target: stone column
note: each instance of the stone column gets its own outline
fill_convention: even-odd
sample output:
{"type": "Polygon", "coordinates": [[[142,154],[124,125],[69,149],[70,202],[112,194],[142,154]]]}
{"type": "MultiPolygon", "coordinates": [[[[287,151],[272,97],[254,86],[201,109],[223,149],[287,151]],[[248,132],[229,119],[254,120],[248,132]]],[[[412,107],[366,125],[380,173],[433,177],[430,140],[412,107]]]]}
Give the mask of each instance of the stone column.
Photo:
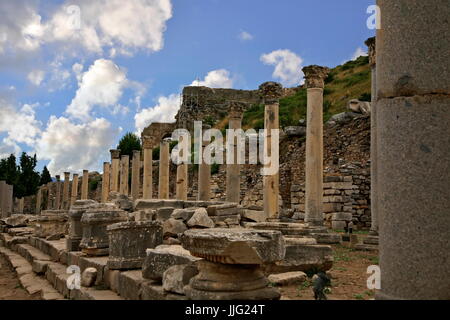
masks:
{"type": "Polygon", "coordinates": [[[63,194],[62,209],[67,210],[68,210],[70,206],[69,201],[69,188],[70,178],[70,174],[69,172],[65,172],[64,175],[63,194]]]}
{"type": "Polygon", "coordinates": [[[153,193],[152,195],[153,190],[152,185],[153,181],[152,177],[153,169],[153,150],[154,142],[153,138],[145,135],[142,139],[142,143],[144,151],[143,178],[143,200],[149,200],[153,198],[153,193]]]}
{"type": "Polygon", "coordinates": [[[89,179],[89,171],[87,170],[83,170],[82,184],[81,191],[81,200],[88,200],[89,179]]]}
{"type": "MultiPolygon", "coordinates": [[[[282,95],[282,87],[280,84],[273,82],[266,82],[260,86],[260,92],[265,104],[265,124],[264,147],[264,154],[267,159],[272,159],[272,153],[277,151],[272,150],[272,141],[274,130],[279,130],[279,100],[282,95]]],[[[268,221],[275,221],[279,219],[279,170],[277,173],[272,175],[265,175],[263,179],[264,207],[265,216],[268,221]]],[[[273,164],[271,163],[264,166],[267,169],[273,164]]]]}
{"type": "MultiPolygon", "coordinates": [[[[177,169],[176,192],[176,196],[177,200],[187,201],[188,197],[187,193],[188,191],[188,164],[183,162],[183,163],[178,164],[177,169]]],[[[179,156],[183,158],[183,150],[179,150],[179,156]]],[[[181,144],[183,142],[184,136],[181,136],[180,139],[179,143],[181,144]]]]}
{"type": "Polygon", "coordinates": [[[78,196],[78,174],[73,174],[72,186],[71,191],[71,200],[70,202],[73,206],[76,201],[78,196]]]}
{"type": "Polygon", "coordinates": [[[46,184],[47,196],[47,205],[46,210],[52,210],[50,209],[54,208],[54,200],[52,196],[52,182],[50,182],[46,184]]]}
{"type": "Polygon", "coordinates": [[[377,0],[381,13],[381,29],[377,31],[377,83],[376,120],[377,158],[377,200],[381,278],[381,291],[377,295],[377,299],[436,300],[434,299],[450,300],[450,243],[449,239],[450,213],[450,103],[449,60],[450,44],[448,37],[450,8],[447,1],[435,0],[422,1],[414,0],[377,0]]]}
{"type": "Polygon", "coordinates": [[[368,39],[365,43],[368,47],[369,62],[371,69],[371,148],[370,152],[371,164],[371,230],[370,234],[374,236],[378,235],[377,204],[377,175],[377,156],[376,121],[376,52],[376,39],[377,38],[373,37],[368,39]]]}
{"type": "Polygon", "coordinates": [[[35,212],[38,216],[41,212],[42,196],[42,188],[39,188],[36,197],[36,203],[35,212]]]}
{"type": "Polygon", "coordinates": [[[131,195],[134,200],[135,200],[139,199],[140,191],[140,178],[141,158],[141,152],[137,150],[135,150],[134,152],[133,150],[132,169],[132,174],[131,191],[131,195]]]}
{"type": "Polygon", "coordinates": [[[5,198],[6,188],[6,181],[0,181],[0,217],[3,217],[3,214],[5,214],[6,206],[5,198]]]}
{"type": "Polygon", "coordinates": [[[119,192],[119,180],[120,160],[120,150],[110,150],[111,156],[111,170],[110,187],[110,191],[113,192],[119,192]]]}
{"type": "Polygon", "coordinates": [[[56,175],[56,192],[55,201],[55,205],[54,209],[56,210],[60,210],[61,206],[61,188],[60,175],[56,175]]]}
{"type": "Polygon", "coordinates": [[[129,194],[129,156],[124,154],[121,158],[120,169],[120,194],[122,194],[128,196],[129,194]]]}
{"type": "Polygon", "coordinates": [[[6,198],[5,203],[6,201],[5,210],[5,217],[9,217],[12,214],[13,210],[13,185],[10,185],[6,184],[6,198]]]}
{"type": "Polygon", "coordinates": [[[170,195],[169,194],[169,176],[170,164],[169,160],[170,156],[170,148],[169,141],[165,140],[160,143],[160,152],[159,175],[159,199],[169,199],[170,195]]]}
{"type": "Polygon", "coordinates": [[[198,201],[211,201],[211,165],[206,163],[204,157],[204,151],[205,147],[211,143],[208,141],[204,141],[203,138],[205,130],[209,130],[211,127],[207,125],[203,125],[202,137],[201,138],[202,141],[200,151],[200,157],[201,163],[199,164],[198,179],[198,201]]]}
{"type": "Polygon", "coordinates": [[[306,175],[305,188],[305,221],[311,226],[322,226],[324,221],[323,212],[323,124],[323,98],[324,82],[329,72],[328,68],[314,65],[303,68],[305,76],[307,91],[307,130],[306,153],[306,166],[305,171],[306,175]]]}
{"type": "Polygon", "coordinates": [[[108,200],[110,188],[110,172],[111,166],[108,162],[104,162],[103,170],[102,183],[102,197],[101,201],[102,203],[106,203],[108,200]]]}
{"type": "Polygon", "coordinates": [[[23,214],[24,212],[24,198],[20,198],[19,201],[18,208],[19,214],[23,214]]]}
{"type": "MultiPolygon", "coordinates": [[[[232,147],[234,151],[234,160],[232,164],[227,164],[226,191],[226,201],[240,204],[240,165],[238,162],[239,157],[238,156],[239,151],[237,147],[238,143],[238,138],[239,137],[235,136],[232,147]]],[[[238,102],[231,102],[229,110],[229,130],[240,130],[242,125],[243,104],[238,102]]]]}

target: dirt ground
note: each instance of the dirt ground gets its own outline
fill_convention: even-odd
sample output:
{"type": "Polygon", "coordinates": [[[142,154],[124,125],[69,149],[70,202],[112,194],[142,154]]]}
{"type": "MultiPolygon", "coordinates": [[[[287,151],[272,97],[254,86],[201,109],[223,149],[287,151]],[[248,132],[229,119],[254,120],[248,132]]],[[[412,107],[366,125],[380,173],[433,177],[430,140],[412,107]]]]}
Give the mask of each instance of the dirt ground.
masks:
{"type": "Polygon", "coordinates": [[[15,273],[8,265],[4,258],[0,256],[0,300],[40,300],[40,293],[33,295],[28,294],[26,290],[21,286],[19,281],[15,273]]]}
{"type": "MultiPolygon", "coordinates": [[[[333,267],[329,272],[331,275],[331,292],[327,294],[328,300],[368,300],[373,299],[376,291],[367,289],[367,280],[370,275],[367,272],[367,268],[372,265],[379,265],[378,252],[357,251],[340,245],[333,245],[334,257],[334,263],[333,267]]],[[[289,286],[280,288],[283,296],[290,300],[314,300],[314,295],[312,289],[312,280],[310,278],[302,284],[289,286]]]]}

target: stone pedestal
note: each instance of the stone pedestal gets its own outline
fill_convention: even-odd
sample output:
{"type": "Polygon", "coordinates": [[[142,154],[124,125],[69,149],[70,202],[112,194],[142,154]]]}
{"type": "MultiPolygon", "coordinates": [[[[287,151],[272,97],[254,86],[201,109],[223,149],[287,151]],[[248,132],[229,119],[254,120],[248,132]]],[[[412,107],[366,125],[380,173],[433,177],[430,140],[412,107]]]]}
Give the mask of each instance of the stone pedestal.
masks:
{"type": "Polygon", "coordinates": [[[68,252],[77,251],[81,251],[79,246],[82,239],[82,230],[81,219],[83,214],[89,209],[96,206],[97,202],[90,200],[79,200],[74,203],[71,207],[68,214],[69,218],[69,232],[68,237],[66,241],[66,248],[68,252]]]}
{"type": "Polygon", "coordinates": [[[116,208],[114,205],[108,204],[98,205],[96,208],[87,209],[81,219],[83,235],[80,245],[82,252],[90,256],[104,256],[109,254],[109,238],[107,232],[107,227],[113,224],[127,221],[127,216],[126,212],[116,208]]]}
{"type": "Polygon", "coordinates": [[[163,243],[163,228],[160,222],[152,221],[154,222],[124,222],[115,224],[108,226],[107,231],[109,235],[109,253],[108,268],[111,270],[129,270],[141,268],[143,262],[146,257],[146,250],[155,248],[163,243]]]}
{"type": "Polygon", "coordinates": [[[272,142],[273,136],[279,129],[279,100],[282,95],[282,87],[280,84],[273,82],[268,82],[261,85],[259,89],[265,105],[265,123],[264,146],[264,157],[269,163],[265,164],[264,167],[268,171],[271,167],[277,171],[275,174],[270,174],[266,173],[263,179],[264,199],[264,211],[267,220],[271,221],[279,219],[279,168],[273,168],[276,164],[272,162],[272,157],[276,158],[275,160],[278,164],[279,158],[279,145],[276,145],[273,149],[272,142]]]}
{"type": "MultiPolygon", "coordinates": [[[[56,188],[55,203],[54,210],[60,210],[61,208],[61,187],[60,176],[58,175],[56,175],[56,188]]],[[[42,193],[41,196],[42,198],[42,193]]]]}
{"type": "MultiPolygon", "coordinates": [[[[234,157],[232,163],[227,163],[226,198],[226,202],[236,203],[240,204],[240,196],[241,198],[240,189],[240,168],[241,166],[238,161],[239,160],[238,139],[239,139],[235,134],[231,147],[233,151],[234,157]]],[[[234,102],[230,102],[229,111],[229,130],[240,130],[242,125],[242,117],[243,113],[244,105],[243,103],[236,102],[232,101],[234,102]]]]}
{"type": "Polygon", "coordinates": [[[376,104],[377,130],[377,190],[377,200],[381,278],[381,290],[377,295],[377,299],[436,300],[450,300],[450,243],[449,239],[450,209],[450,116],[449,54],[450,44],[448,37],[450,8],[447,1],[431,0],[426,2],[414,0],[399,0],[395,1],[377,0],[382,14],[381,30],[377,30],[377,100],[376,104]]]}
{"type": "Polygon", "coordinates": [[[129,156],[124,154],[121,158],[120,169],[120,193],[124,195],[129,195],[129,156]]]}
{"type": "Polygon", "coordinates": [[[187,230],[182,237],[182,243],[184,248],[190,251],[192,255],[207,260],[196,262],[200,273],[192,279],[189,286],[185,287],[185,292],[189,299],[196,300],[272,300],[281,298],[277,289],[268,287],[268,282],[261,270],[260,265],[282,260],[285,254],[284,240],[280,232],[274,231],[264,231],[233,229],[212,229],[208,230],[187,230]]]}
{"type": "Polygon", "coordinates": [[[153,172],[153,155],[154,139],[151,137],[145,136],[141,138],[144,151],[143,158],[144,156],[143,173],[143,200],[151,200],[153,197],[153,193],[152,195],[153,190],[152,186],[153,182],[152,176],[153,172]]]}
{"type": "Polygon", "coordinates": [[[324,82],[329,72],[329,68],[317,66],[309,66],[302,69],[304,70],[307,90],[307,131],[306,156],[305,205],[305,221],[311,225],[316,226],[322,226],[324,221],[323,212],[323,96],[324,82]]]}
{"type": "Polygon", "coordinates": [[[164,140],[160,145],[160,152],[159,175],[159,199],[169,199],[169,174],[170,164],[169,160],[170,146],[168,141],[164,140]]]}
{"type": "Polygon", "coordinates": [[[82,184],[81,191],[81,200],[88,200],[89,179],[89,171],[87,170],[83,170],[82,184]]]}
{"type": "Polygon", "coordinates": [[[106,203],[108,200],[109,193],[110,189],[110,169],[111,167],[109,163],[107,162],[105,162],[103,166],[102,186],[102,197],[101,201],[102,203],[106,203]]]}
{"type": "Polygon", "coordinates": [[[135,200],[139,199],[140,191],[140,178],[141,158],[141,152],[139,151],[133,151],[132,170],[131,194],[131,197],[135,200]]]}
{"type": "Polygon", "coordinates": [[[63,193],[62,208],[64,210],[68,210],[70,206],[69,201],[69,190],[70,178],[70,174],[69,172],[65,172],[64,175],[63,193]]]}
{"type": "Polygon", "coordinates": [[[34,235],[37,237],[44,238],[56,234],[67,234],[67,226],[68,216],[66,210],[46,210],[48,211],[43,211],[41,215],[37,219],[35,225],[34,235]]]}
{"type": "Polygon", "coordinates": [[[111,172],[110,187],[110,191],[113,192],[119,192],[119,178],[120,158],[120,150],[110,150],[111,156],[111,172]]]}
{"type": "Polygon", "coordinates": [[[76,202],[78,195],[78,174],[74,174],[73,176],[71,192],[71,205],[72,205],[76,202]]]}

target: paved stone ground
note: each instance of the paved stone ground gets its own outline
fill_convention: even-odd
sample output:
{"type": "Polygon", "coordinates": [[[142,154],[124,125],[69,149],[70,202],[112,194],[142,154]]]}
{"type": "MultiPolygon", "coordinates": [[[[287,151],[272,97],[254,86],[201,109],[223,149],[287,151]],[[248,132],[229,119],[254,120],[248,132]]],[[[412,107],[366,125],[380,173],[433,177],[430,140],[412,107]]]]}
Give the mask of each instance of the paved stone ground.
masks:
{"type": "MultiPolygon", "coordinates": [[[[327,294],[329,300],[368,300],[373,299],[376,291],[367,289],[367,280],[370,275],[367,274],[367,268],[372,265],[378,265],[378,252],[372,252],[358,251],[347,248],[341,245],[333,245],[334,257],[335,261],[333,267],[330,271],[332,278],[332,282],[331,293],[327,294]]],[[[313,300],[312,281],[309,279],[302,284],[289,286],[281,288],[283,299],[294,300],[313,300]]]]}
{"type": "Polygon", "coordinates": [[[8,265],[4,258],[0,256],[0,300],[41,300],[39,292],[33,295],[28,294],[26,290],[22,288],[16,275],[12,269],[8,265]]]}

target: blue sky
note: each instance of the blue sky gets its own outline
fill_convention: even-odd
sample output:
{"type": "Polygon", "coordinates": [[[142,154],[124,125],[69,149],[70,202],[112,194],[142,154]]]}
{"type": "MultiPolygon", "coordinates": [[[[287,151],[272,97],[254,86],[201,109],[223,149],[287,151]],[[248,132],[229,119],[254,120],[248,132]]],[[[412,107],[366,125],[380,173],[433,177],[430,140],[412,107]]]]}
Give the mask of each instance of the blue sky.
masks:
{"type": "Polygon", "coordinates": [[[366,10],[375,0],[287,0],[271,1],[249,0],[107,0],[39,1],[35,0],[18,0],[0,2],[0,157],[12,152],[37,152],[40,169],[47,164],[53,175],[63,171],[100,170],[103,162],[109,160],[108,151],[126,131],[136,132],[153,121],[170,121],[177,110],[182,87],[198,79],[201,85],[242,89],[255,89],[262,83],[269,80],[278,81],[289,87],[299,85],[302,80],[301,67],[312,64],[334,67],[367,51],[363,41],[375,34],[365,26],[369,15],[366,10]],[[67,28],[67,22],[78,15],[65,11],[71,4],[80,9],[80,29],[67,28]]]}

